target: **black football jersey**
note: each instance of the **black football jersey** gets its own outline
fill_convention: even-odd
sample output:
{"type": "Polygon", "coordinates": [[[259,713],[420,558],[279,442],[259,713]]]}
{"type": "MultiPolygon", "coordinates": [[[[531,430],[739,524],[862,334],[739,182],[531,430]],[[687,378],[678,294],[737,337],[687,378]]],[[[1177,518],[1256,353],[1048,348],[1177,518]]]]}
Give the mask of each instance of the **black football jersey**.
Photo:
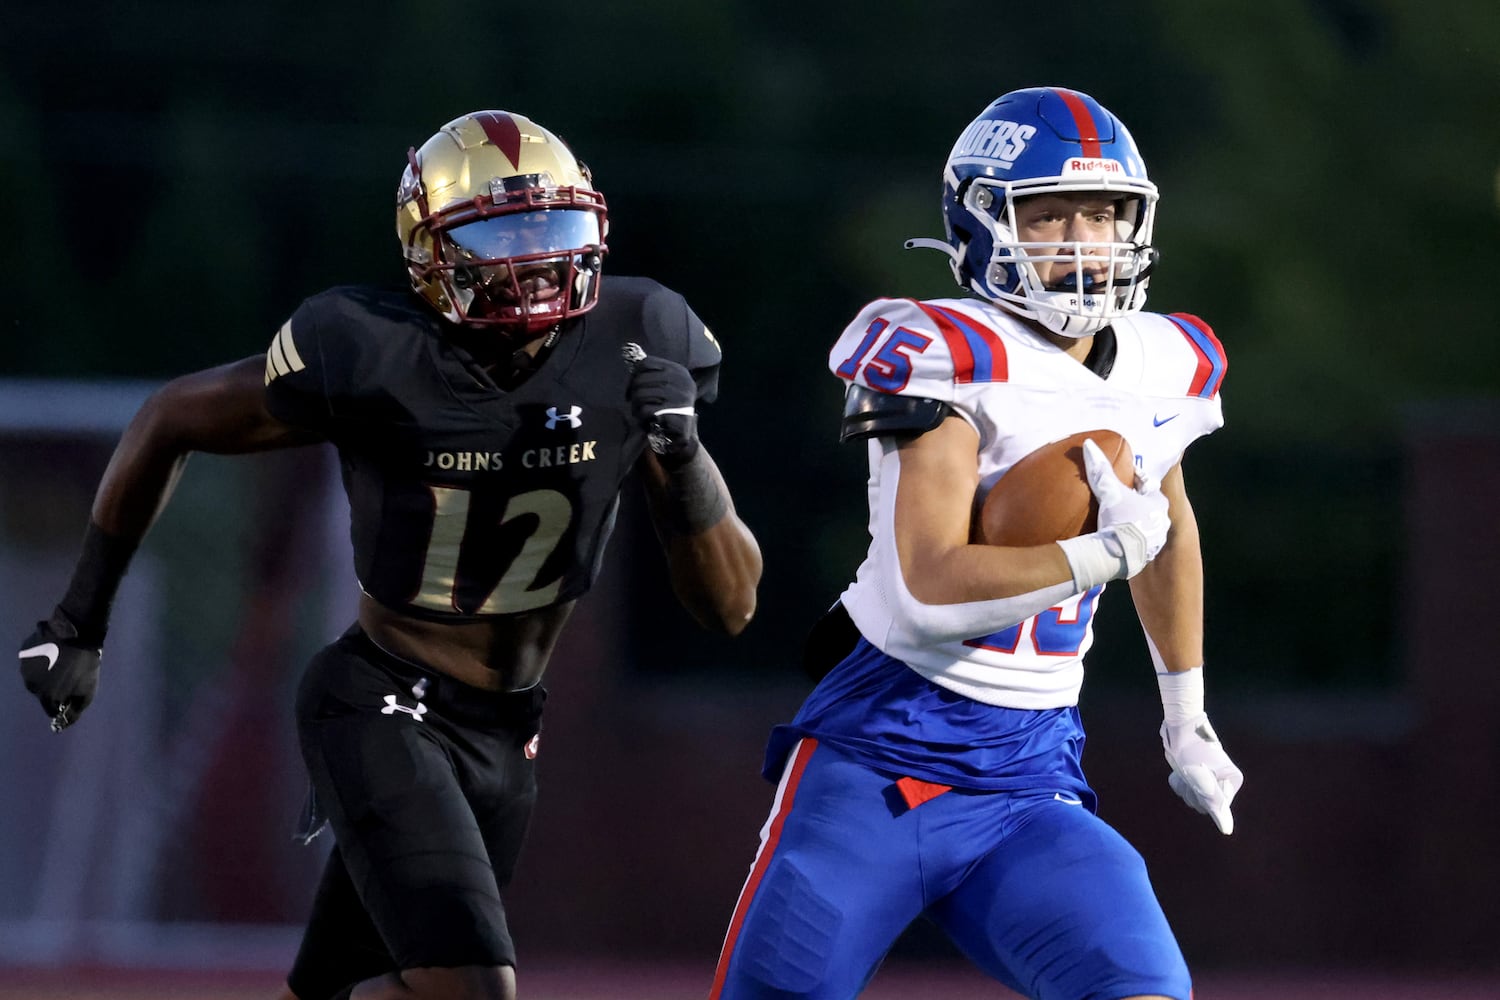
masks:
{"type": "Polygon", "coordinates": [[[363,590],[385,606],[420,617],[452,621],[525,611],[577,598],[591,586],[614,522],[620,487],[645,447],[645,433],[632,422],[625,398],[629,373],[621,351],[627,342],[686,366],[695,376],[700,402],[716,396],[719,345],[680,295],[649,279],[608,275],[595,308],[565,325],[555,345],[524,382],[509,391],[496,388],[466,353],[443,335],[447,324],[409,291],[360,286],[338,287],[306,299],[276,336],[266,358],[266,404],[274,417],[325,435],[337,449],[349,502],[356,574],[363,590]]]}

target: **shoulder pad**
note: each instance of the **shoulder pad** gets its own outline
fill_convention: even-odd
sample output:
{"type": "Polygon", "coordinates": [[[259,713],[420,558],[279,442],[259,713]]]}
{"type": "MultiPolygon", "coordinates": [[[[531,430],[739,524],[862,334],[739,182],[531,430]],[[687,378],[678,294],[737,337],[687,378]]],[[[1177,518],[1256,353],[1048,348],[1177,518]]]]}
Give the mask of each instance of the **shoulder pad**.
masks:
{"type": "Polygon", "coordinates": [[[1180,331],[1186,339],[1196,358],[1196,364],[1191,381],[1186,390],[1186,395],[1204,398],[1212,398],[1217,395],[1227,370],[1227,358],[1223,346],[1207,323],[1197,316],[1186,313],[1173,313],[1166,316],[1180,331]]]}
{"type": "Polygon", "coordinates": [[[840,430],[840,442],[891,434],[917,436],[938,426],[951,410],[947,403],[932,398],[888,394],[874,391],[857,384],[852,384],[847,388],[840,430]]]}
{"type": "Polygon", "coordinates": [[[844,330],[828,356],[830,371],[850,384],[861,384],[881,393],[953,401],[958,386],[1008,381],[1008,359],[1003,337],[958,300],[879,299],[867,305],[844,330]]]}
{"type": "Polygon", "coordinates": [[[698,390],[697,399],[708,404],[717,397],[719,369],[722,357],[718,341],[681,294],[650,279],[613,275],[601,288],[600,304],[596,308],[593,322],[616,330],[620,340],[638,341],[649,354],[668,358],[681,364],[693,374],[698,390]]]}

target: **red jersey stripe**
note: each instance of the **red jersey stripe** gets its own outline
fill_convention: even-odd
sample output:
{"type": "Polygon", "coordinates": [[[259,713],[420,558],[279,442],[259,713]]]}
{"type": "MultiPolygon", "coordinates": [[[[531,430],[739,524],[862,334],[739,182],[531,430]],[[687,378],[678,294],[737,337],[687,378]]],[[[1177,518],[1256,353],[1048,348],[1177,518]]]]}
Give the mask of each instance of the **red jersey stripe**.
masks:
{"type": "Polygon", "coordinates": [[[1205,398],[1212,398],[1218,391],[1227,370],[1227,357],[1221,344],[1207,323],[1195,315],[1184,313],[1175,313],[1167,315],[1180,329],[1198,356],[1198,362],[1194,377],[1189,388],[1189,394],[1205,398]]]}
{"type": "Polygon", "coordinates": [[[1002,339],[994,330],[968,315],[950,308],[931,305],[929,315],[934,312],[946,319],[963,336],[973,362],[970,381],[985,382],[1003,382],[1008,380],[1008,356],[1002,339]]]}
{"type": "Polygon", "coordinates": [[[966,338],[950,318],[936,308],[921,302],[914,302],[934,323],[947,344],[954,363],[955,383],[967,383],[973,381],[974,359],[966,338]]]}
{"type": "Polygon", "coordinates": [[[951,309],[913,301],[936,326],[947,344],[953,358],[955,383],[1006,381],[1008,377],[1007,357],[1003,341],[993,330],[969,316],[951,309]]]}

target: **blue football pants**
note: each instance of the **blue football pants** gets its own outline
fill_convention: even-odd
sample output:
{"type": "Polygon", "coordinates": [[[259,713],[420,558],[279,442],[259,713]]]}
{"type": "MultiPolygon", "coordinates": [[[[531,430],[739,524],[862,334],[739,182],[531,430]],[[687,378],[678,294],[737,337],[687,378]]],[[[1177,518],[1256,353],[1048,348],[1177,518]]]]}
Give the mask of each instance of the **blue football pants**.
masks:
{"type": "Polygon", "coordinates": [[[1111,1000],[1145,993],[1189,1000],[1192,988],[1185,962],[1148,880],[1143,859],[1120,835],[1065,791],[982,792],[954,789],[911,807],[892,778],[807,738],[790,754],[757,857],[727,933],[710,1000],[848,1000],[859,994],[905,927],[925,912],[983,972],[1034,1000],[1111,1000]]]}

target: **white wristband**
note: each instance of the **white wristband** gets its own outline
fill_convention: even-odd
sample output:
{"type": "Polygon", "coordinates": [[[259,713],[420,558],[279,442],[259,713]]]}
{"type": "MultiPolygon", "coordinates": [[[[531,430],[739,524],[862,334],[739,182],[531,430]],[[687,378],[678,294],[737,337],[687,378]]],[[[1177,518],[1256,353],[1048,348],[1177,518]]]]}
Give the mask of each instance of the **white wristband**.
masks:
{"type": "Polygon", "coordinates": [[[1162,673],[1157,676],[1164,712],[1164,720],[1167,726],[1177,726],[1192,720],[1205,713],[1203,668],[1199,666],[1185,671],[1162,673]]]}
{"type": "Polygon", "coordinates": [[[1102,532],[1095,532],[1056,542],[1063,551],[1071,571],[1077,592],[1082,592],[1125,575],[1128,566],[1118,543],[1112,536],[1102,532]]]}

